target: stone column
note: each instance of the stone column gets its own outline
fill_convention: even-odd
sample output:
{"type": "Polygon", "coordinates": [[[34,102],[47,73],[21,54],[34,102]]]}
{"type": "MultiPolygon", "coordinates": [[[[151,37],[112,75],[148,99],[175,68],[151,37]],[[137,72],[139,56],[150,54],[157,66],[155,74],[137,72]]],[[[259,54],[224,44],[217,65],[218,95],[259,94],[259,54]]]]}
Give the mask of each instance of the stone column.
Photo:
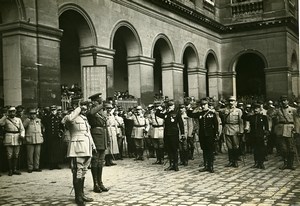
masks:
{"type": "Polygon", "coordinates": [[[179,103],[183,103],[183,92],[184,94],[183,87],[183,72],[184,66],[183,64],[173,63],[164,63],[166,64],[162,64],[162,80],[163,84],[162,88],[164,97],[168,95],[169,99],[174,99],[175,102],[179,103]]]}
{"type": "Polygon", "coordinates": [[[4,105],[19,105],[21,104],[27,107],[30,106],[43,106],[51,104],[60,104],[60,73],[59,50],[60,38],[62,34],[61,30],[43,25],[37,25],[26,22],[21,21],[13,23],[2,24],[0,28],[0,32],[2,32],[3,50],[3,61],[4,101],[4,105]]]}
{"type": "Polygon", "coordinates": [[[141,98],[141,100],[144,104],[148,104],[152,102],[153,102],[154,92],[154,78],[153,65],[155,61],[153,58],[146,57],[142,56],[136,56],[134,57],[129,57],[127,58],[128,66],[128,83],[129,93],[136,97],[137,98],[141,98]]]}
{"type": "Polygon", "coordinates": [[[270,67],[265,69],[266,83],[266,90],[267,98],[273,99],[277,99],[282,95],[288,95],[290,98],[292,95],[292,81],[291,68],[287,67],[270,67]]]}
{"type": "Polygon", "coordinates": [[[236,90],[236,72],[224,72],[220,74],[222,79],[222,91],[218,91],[224,96],[219,96],[219,98],[227,98],[227,97],[232,95],[235,96],[237,95],[236,90]]]}
{"type": "Polygon", "coordinates": [[[200,68],[195,68],[191,69],[188,69],[188,73],[189,91],[189,96],[194,96],[196,100],[197,99],[200,99],[204,97],[206,97],[206,78],[207,70],[200,68]]]}
{"type": "Polygon", "coordinates": [[[209,72],[208,75],[208,84],[209,88],[208,89],[210,98],[211,97],[216,97],[216,99],[219,99],[221,95],[221,89],[222,91],[221,82],[221,73],[219,72],[209,72]]]}
{"type": "MultiPolygon", "coordinates": [[[[114,91],[113,84],[114,77],[113,79],[114,72],[113,69],[113,59],[115,52],[115,50],[105,48],[97,46],[90,46],[88,47],[82,47],[81,46],[80,51],[81,69],[85,66],[105,66],[106,68],[106,88],[101,90],[103,98],[105,99],[109,96],[113,96],[114,91]]],[[[101,81],[101,79],[98,80],[101,81]]]]}
{"type": "Polygon", "coordinates": [[[296,97],[300,97],[300,83],[299,70],[295,70],[291,72],[292,84],[292,94],[296,96],[296,97]]]}

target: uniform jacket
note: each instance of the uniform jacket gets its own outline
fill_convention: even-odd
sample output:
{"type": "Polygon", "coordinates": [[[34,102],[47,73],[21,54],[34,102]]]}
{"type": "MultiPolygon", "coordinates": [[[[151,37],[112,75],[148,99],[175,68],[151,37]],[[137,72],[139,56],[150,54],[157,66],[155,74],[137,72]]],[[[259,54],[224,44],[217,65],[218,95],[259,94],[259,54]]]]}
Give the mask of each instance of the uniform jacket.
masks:
{"type": "Polygon", "coordinates": [[[294,124],[297,113],[297,111],[295,108],[288,106],[287,108],[283,108],[281,107],[276,110],[276,115],[275,120],[276,118],[276,124],[274,128],[274,132],[277,136],[292,137],[292,132],[295,126],[294,124]]]}
{"type": "Polygon", "coordinates": [[[179,130],[181,135],[184,135],[184,127],[182,118],[180,114],[174,110],[172,111],[168,111],[164,113],[162,111],[158,110],[157,110],[155,114],[159,117],[164,119],[165,123],[164,132],[165,135],[171,135],[169,136],[179,135],[179,130]]]}
{"type": "Polygon", "coordinates": [[[216,113],[210,110],[198,112],[193,112],[192,110],[188,110],[187,113],[188,116],[192,118],[197,118],[199,123],[199,138],[206,136],[215,137],[216,134],[218,133],[219,123],[216,113]]]}
{"type": "Polygon", "coordinates": [[[92,156],[92,149],[96,147],[95,146],[90,132],[90,126],[86,117],[80,114],[82,108],[78,107],[68,115],[64,116],[66,121],[71,123],[69,129],[71,137],[71,139],[69,143],[68,148],[67,156],[70,157],[77,157],[92,156]]]}
{"type": "Polygon", "coordinates": [[[250,131],[250,135],[254,138],[264,137],[267,130],[268,131],[269,131],[268,120],[266,115],[260,114],[253,114],[247,118],[245,130],[246,129],[250,131]]]}
{"type": "Polygon", "coordinates": [[[38,118],[32,119],[26,118],[23,123],[25,130],[25,143],[28,144],[39,144],[43,143],[44,140],[43,139],[42,129],[43,127],[40,119],[38,118]]]}
{"type": "Polygon", "coordinates": [[[185,133],[184,133],[186,137],[192,137],[194,126],[193,128],[194,123],[192,118],[188,117],[187,113],[183,112],[185,113],[181,114],[182,120],[183,118],[184,129],[185,133]]]}
{"type": "Polygon", "coordinates": [[[240,133],[244,133],[244,126],[242,118],[242,110],[234,107],[235,108],[226,108],[222,110],[221,111],[223,126],[223,133],[226,135],[237,135],[240,133]]]}
{"type": "Polygon", "coordinates": [[[108,138],[107,129],[107,119],[106,115],[103,111],[102,109],[102,105],[98,105],[93,107],[92,107],[88,113],[87,112],[87,116],[90,126],[91,124],[91,134],[97,149],[99,150],[103,150],[107,149],[108,138]]]}
{"type": "Polygon", "coordinates": [[[155,139],[159,138],[163,138],[164,134],[164,119],[161,118],[155,115],[155,112],[152,111],[149,115],[149,122],[151,126],[150,127],[149,134],[151,138],[155,138],[155,139]]]}
{"type": "Polygon", "coordinates": [[[300,134],[300,108],[298,108],[297,111],[295,119],[295,133],[300,134]]]}
{"type": "Polygon", "coordinates": [[[139,139],[144,138],[144,133],[149,131],[150,127],[148,119],[145,118],[143,114],[140,115],[134,114],[132,116],[128,117],[128,118],[133,120],[133,124],[132,135],[133,138],[137,138],[139,139]]]}
{"type": "Polygon", "coordinates": [[[25,134],[25,130],[22,123],[22,120],[19,118],[18,117],[10,118],[6,116],[3,116],[0,120],[0,125],[3,126],[4,126],[5,134],[4,141],[3,139],[3,144],[6,146],[17,146],[22,144],[22,139],[24,138],[25,134]]]}
{"type": "Polygon", "coordinates": [[[61,122],[62,118],[56,115],[51,114],[46,116],[42,119],[42,124],[44,125],[45,129],[45,138],[50,141],[53,139],[58,139],[62,136],[63,130],[64,128],[62,123],[61,122]]]}

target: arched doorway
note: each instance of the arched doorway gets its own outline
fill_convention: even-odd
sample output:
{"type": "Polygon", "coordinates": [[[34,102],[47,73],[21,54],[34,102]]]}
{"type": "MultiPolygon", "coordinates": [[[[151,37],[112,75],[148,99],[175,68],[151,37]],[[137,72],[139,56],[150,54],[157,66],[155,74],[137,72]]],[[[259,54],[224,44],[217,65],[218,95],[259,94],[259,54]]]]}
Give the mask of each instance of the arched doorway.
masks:
{"type": "Polygon", "coordinates": [[[218,71],[218,66],[217,61],[215,55],[212,51],[210,51],[207,56],[205,64],[206,72],[206,96],[219,98],[218,80],[218,76],[216,75],[218,71]]]}
{"type": "Polygon", "coordinates": [[[266,95],[266,87],[265,74],[264,69],[266,66],[262,58],[258,55],[254,53],[245,53],[240,56],[237,61],[236,66],[236,86],[237,96],[239,97],[252,96],[256,98],[264,99],[266,95]]]}
{"type": "MultiPolygon", "coordinates": [[[[114,67],[113,70],[113,86],[114,92],[118,92],[122,94],[136,97],[140,97],[141,93],[140,89],[138,88],[140,83],[133,83],[137,80],[133,79],[139,74],[135,75],[134,72],[135,70],[137,72],[136,68],[138,64],[137,56],[141,55],[141,47],[139,39],[137,34],[135,30],[132,25],[127,22],[120,22],[117,26],[113,34],[112,46],[115,51],[113,62],[114,67]]],[[[122,95],[121,97],[125,98],[127,97],[122,95]]]]}
{"type": "Polygon", "coordinates": [[[153,75],[154,87],[154,93],[156,97],[161,98],[164,96],[172,97],[173,99],[173,91],[171,91],[171,88],[173,88],[173,83],[164,78],[168,77],[166,72],[164,76],[162,71],[167,69],[168,65],[167,64],[172,62],[173,60],[171,45],[168,38],[166,36],[162,35],[158,35],[158,36],[155,41],[152,55],[155,60],[155,62],[153,67],[153,71],[154,77],[153,75]],[[165,68],[163,69],[163,67],[167,67],[165,68]]]}
{"type": "Polygon", "coordinates": [[[185,48],[183,55],[183,63],[184,67],[183,72],[183,87],[184,97],[186,97],[190,96],[190,92],[191,88],[190,87],[192,82],[190,80],[189,76],[192,71],[193,70],[197,69],[198,63],[198,59],[196,51],[193,45],[189,43],[185,48]]]}
{"type": "MultiPolygon", "coordinates": [[[[59,17],[59,28],[63,30],[63,35],[61,39],[60,50],[60,55],[61,75],[62,95],[65,95],[73,97],[83,97],[82,92],[83,94],[82,86],[83,88],[82,75],[82,64],[81,59],[84,58],[80,53],[80,48],[91,46],[94,44],[92,35],[90,27],[88,23],[81,13],[76,10],[70,9],[65,9],[59,17]]],[[[92,66],[92,63],[88,64],[92,66]]],[[[91,59],[89,62],[92,62],[91,59]]],[[[92,57],[89,58],[92,59],[92,57]]]]}

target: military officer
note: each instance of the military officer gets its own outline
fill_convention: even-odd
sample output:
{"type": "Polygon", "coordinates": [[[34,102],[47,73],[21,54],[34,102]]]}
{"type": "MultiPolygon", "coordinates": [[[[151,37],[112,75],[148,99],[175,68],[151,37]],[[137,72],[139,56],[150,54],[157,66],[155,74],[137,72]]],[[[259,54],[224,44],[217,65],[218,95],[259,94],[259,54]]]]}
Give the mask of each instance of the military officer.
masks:
{"type": "Polygon", "coordinates": [[[214,144],[217,136],[219,132],[218,130],[219,128],[219,122],[217,116],[215,112],[209,109],[208,103],[207,99],[203,98],[205,99],[200,100],[201,111],[195,112],[188,107],[187,115],[192,118],[197,118],[199,123],[199,138],[201,149],[203,150],[204,168],[200,170],[202,172],[207,171],[211,173],[214,173],[213,161],[214,161],[214,144]]]}
{"type": "Polygon", "coordinates": [[[28,173],[31,173],[32,171],[41,172],[40,165],[40,159],[41,145],[44,141],[43,136],[43,132],[44,128],[41,122],[41,119],[37,118],[37,113],[36,109],[30,109],[28,118],[24,120],[23,124],[25,129],[25,141],[27,153],[27,165],[28,173]]]}
{"type": "Polygon", "coordinates": [[[223,133],[225,136],[225,141],[228,149],[229,163],[225,166],[230,167],[238,167],[239,149],[239,138],[244,132],[244,127],[242,117],[242,110],[237,108],[236,107],[236,97],[232,96],[228,98],[229,103],[228,106],[220,111],[222,116],[223,128],[223,133]]]}
{"type": "Polygon", "coordinates": [[[181,133],[181,138],[185,137],[183,121],[179,112],[175,111],[175,105],[173,101],[169,100],[166,104],[167,108],[165,111],[161,111],[164,109],[160,106],[159,106],[157,111],[156,111],[155,115],[163,119],[164,119],[165,124],[164,131],[164,145],[168,154],[169,162],[170,163],[169,167],[164,170],[168,171],[170,170],[179,171],[178,164],[178,158],[179,140],[179,136],[181,133]]]}
{"type": "Polygon", "coordinates": [[[295,154],[294,148],[295,148],[293,136],[295,125],[294,126],[296,115],[297,117],[297,110],[294,108],[289,106],[289,102],[287,97],[288,96],[284,95],[280,97],[280,106],[277,110],[275,116],[277,124],[275,125],[274,130],[274,131],[278,138],[281,149],[281,152],[284,159],[284,163],[282,167],[279,168],[282,169],[289,169],[294,170],[293,164],[294,160],[294,152],[295,154]]]}
{"type": "Polygon", "coordinates": [[[93,152],[91,163],[91,169],[93,180],[94,186],[93,191],[97,193],[105,192],[109,191],[103,184],[102,180],[103,166],[105,155],[105,151],[107,148],[108,137],[107,132],[106,116],[103,108],[103,104],[102,100],[101,93],[96,93],[88,98],[92,101],[93,105],[87,115],[88,120],[91,127],[91,134],[96,147],[96,152],[93,152]]]}
{"type": "MultiPolygon", "coordinates": [[[[90,126],[86,117],[87,107],[84,105],[78,107],[69,114],[65,116],[64,121],[69,124],[69,128],[71,139],[69,143],[67,156],[71,159],[71,166],[73,177],[73,184],[75,192],[75,200],[78,205],[85,205],[85,202],[90,202],[94,199],[84,196],[84,187],[85,175],[91,162],[92,151],[96,149],[93,139],[90,132],[90,126]]],[[[78,104],[80,106],[80,100],[78,104]]]]}
{"type": "Polygon", "coordinates": [[[14,174],[19,175],[21,175],[21,171],[17,170],[19,154],[20,150],[20,145],[22,144],[21,140],[24,139],[25,135],[25,131],[24,127],[20,118],[16,117],[16,108],[11,106],[8,110],[8,115],[4,115],[0,120],[0,126],[4,126],[5,134],[4,138],[3,143],[6,148],[7,153],[8,165],[9,170],[8,175],[11,176],[14,174]]]}
{"type": "Polygon", "coordinates": [[[156,157],[157,159],[155,163],[152,164],[163,164],[164,158],[164,140],[163,142],[164,134],[164,119],[161,118],[155,115],[156,110],[159,105],[159,103],[155,102],[152,109],[151,109],[149,117],[149,121],[151,126],[149,132],[149,134],[152,140],[154,147],[156,151],[156,157]]]}
{"type": "Polygon", "coordinates": [[[265,158],[265,147],[267,139],[267,135],[269,134],[269,129],[267,116],[262,113],[261,112],[261,105],[257,103],[256,102],[253,106],[254,114],[249,116],[246,120],[245,127],[245,132],[250,131],[250,138],[252,138],[253,146],[254,159],[255,163],[253,167],[254,168],[266,169],[265,168],[264,164],[265,158]]]}
{"type": "Polygon", "coordinates": [[[48,162],[50,170],[55,169],[62,169],[59,165],[60,159],[61,157],[62,143],[61,139],[63,135],[63,125],[61,122],[62,118],[57,115],[57,109],[56,105],[52,105],[50,108],[51,112],[50,115],[46,116],[42,120],[42,122],[45,128],[45,142],[47,149],[48,162]]]}

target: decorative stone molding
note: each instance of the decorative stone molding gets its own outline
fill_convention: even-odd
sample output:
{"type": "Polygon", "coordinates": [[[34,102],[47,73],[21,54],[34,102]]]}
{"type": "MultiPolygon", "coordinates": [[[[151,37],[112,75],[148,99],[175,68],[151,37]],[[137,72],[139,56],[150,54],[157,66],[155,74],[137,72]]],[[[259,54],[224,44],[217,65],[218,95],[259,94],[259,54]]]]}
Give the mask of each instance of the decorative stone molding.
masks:
{"type": "Polygon", "coordinates": [[[176,71],[183,72],[184,66],[183,64],[178,64],[180,63],[171,62],[173,63],[166,63],[162,64],[162,70],[165,71],[171,70],[176,71]]]}
{"type": "Polygon", "coordinates": [[[261,14],[264,12],[263,7],[263,0],[231,0],[231,4],[232,14],[233,17],[239,16],[250,16],[254,14],[261,14]]]}
{"type": "Polygon", "coordinates": [[[270,73],[274,74],[279,73],[277,74],[282,74],[283,72],[287,72],[291,73],[293,72],[291,67],[267,67],[269,68],[265,68],[265,73],[268,74],[272,74],[270,73]]]}
{"type": "Polygon", "coordinates": [[[87,47],[83,47],[79,48],[79,52],[81,56],[93,56],[94,58],[98,57],[102,57],[106,58],[113,59],[113,58],[115,54],[115,50],[108,49],[103,47],[95,46],[89,46],[87,47]]]}
{"type": "Polygon", "coordinates": [[[51,27],[44,25],[38,24],[38,25],[30,23],[30,22],[23,21],[19,21],[17,22],[9,23],[0,25],[0,33],[1,31],[3,37],[18,35],[22,35],[41,38],[48,39],[56,41],[60,41],[60,39],[63,33],[63,30],[56,28],[51,27]]]}
{"type": "Polygon", "coordinates": [[[149,57],[141,56],[136,56],[132,57],[128,57],[127,59],[128,65],[140,64],[144,65],[153,66],[153,65],[155,61],[155,59],[149,57]]]}

